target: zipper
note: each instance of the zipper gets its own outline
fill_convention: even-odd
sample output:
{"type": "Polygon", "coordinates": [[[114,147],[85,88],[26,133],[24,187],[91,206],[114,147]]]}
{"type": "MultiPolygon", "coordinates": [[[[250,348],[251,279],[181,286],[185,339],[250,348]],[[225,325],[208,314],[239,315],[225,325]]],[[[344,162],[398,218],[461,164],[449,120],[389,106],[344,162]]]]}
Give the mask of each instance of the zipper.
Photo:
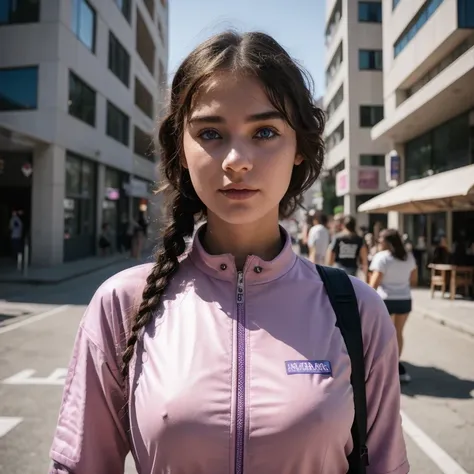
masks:
{"type": "Polygon", "coordinates": [[[243,474],[244,456],[245,419],[245,340],[244,287],[244,274],[239,270],[237,280],[237,291],[236,295],[237,309],[237,385],[236,408],[236,435],[235,458],[235,474],[243,474]]]}

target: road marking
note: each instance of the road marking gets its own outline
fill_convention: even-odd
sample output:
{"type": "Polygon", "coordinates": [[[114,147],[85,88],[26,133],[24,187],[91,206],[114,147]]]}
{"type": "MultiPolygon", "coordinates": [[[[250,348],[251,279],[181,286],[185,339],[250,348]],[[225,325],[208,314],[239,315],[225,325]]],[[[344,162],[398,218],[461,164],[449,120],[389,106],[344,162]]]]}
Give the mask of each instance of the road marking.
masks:
{"type": "Polygon", "coordinates": [[[469,474],[462,467],[439,446],[420,429],[403,411],[401,412],[403,429],[405,432],[418,446],[439,468],[444,474],[469,474]]]}
{"type": "Polygon", "coordinates": [[[23,418],[17,417],[0,417],[0,438],[4,436],[10,431],[23,421],[23,418]]]}
{"type": "Polygon", "coordinates": [[[63,305],[56,308],[35,315],[18,322],[7,325],[6,327],[0,328],[0,335],[14,330],[47,318],[68,309],[71,305],[63,305]]]}
{"type": "Polygon", "coordinates": [[[68,369],[64,368],[57,368],[47,377],[32,377],[37,371],[33,369],[26,369],[2,381],[3,384],[12,385],[64,385],[68,369]]]}

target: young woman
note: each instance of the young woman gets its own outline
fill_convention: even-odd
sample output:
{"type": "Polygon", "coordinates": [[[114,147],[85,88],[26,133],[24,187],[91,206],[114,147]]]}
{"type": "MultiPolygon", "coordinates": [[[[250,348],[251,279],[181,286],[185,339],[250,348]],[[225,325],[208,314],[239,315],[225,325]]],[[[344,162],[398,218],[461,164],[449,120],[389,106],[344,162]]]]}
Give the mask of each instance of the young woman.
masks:
{"type": "Polygon", "coordinates": [[[342,269],[349,275],[356,276],[359,269],[360,268],[366,277],[368,270],[368,251],[363,238],[356,233],[356,220],[351,216],[345,216],[343,220],[343,227],[342,231],[335,235],[328,249],[326,261],[329,266],[334,265],[342,269]]]}
{"type": "MultiPolygon", "coordinates": [[[[402,239],[397,230],[388,229],[381,232],[379,240],[381,251],[373,257],[370,268],[372,274],[370,284],[379,294],[385,302],[387,309],[390,314],[396,330],[399,352],[400,356],[403,348],[403,330],[412,308],[411,287],[417,284],[417,265],[412,253],[407,252],[402,239]]],[[[399,377],[401,382],[409,382],[411,378],[400,361],[399,366],[399,377]]]]}
{"type": "MultiPolygon", "coordinates": [[[[56,433],[51,452],[53,473],[95,474],[123,473],[124,459],[130,450],[140,473],[279,474],[347,473],[347,456],[353,448],[351,433],[354,415],[350,360],[327,295],[314,265],[293,252],[289,238],[277,222],[294,211],[303,195],[319,175],[323,159],[323,112],[316,107],[303,73],[276,41],[263,33],[236,34],[229,31],[209,39],[190,54],[176,72],[171,88],[170,109],[159,131],[162,171],[170,197],[169,208],[170,219],[154,263],[135,267],[112,277],[96,292],[81,323],[67,379],[56,433]],[[293,372],[287,368],[303,366],[310,361],[324,361],[332,370],[293,372]],[[196,234],[189,252],[184,239],[193,235],[196,220],[205,217],[205,223],[196,234]]],[[[398,358],[395,333],[382,299],[367,285],[354,279],[361,317],[365,355],[368,426],[369,474],[381,473],[404,474],[409,470],[399,416],[400,386],[395,374],[398,358]]]]}

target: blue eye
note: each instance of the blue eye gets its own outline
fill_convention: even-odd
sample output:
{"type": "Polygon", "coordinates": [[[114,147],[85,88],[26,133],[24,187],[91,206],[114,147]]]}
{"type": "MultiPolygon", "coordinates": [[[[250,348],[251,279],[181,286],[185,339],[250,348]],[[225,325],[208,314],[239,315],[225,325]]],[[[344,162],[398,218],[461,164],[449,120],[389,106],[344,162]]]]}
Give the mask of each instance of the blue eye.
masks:
{"type": "Polygon", "coordinates": [[[279,135],[277,133],[274,129],[267,127],[265,127],[258,130],[255,136],[259,139],[264,140],[269,140],[274,138],[279,135]]]}
{"type": "Polygon", "coordinates": [[[204,140],[207,141],[214,140],[222,138],[221,137],[217,131],[212,129],[208,129],[210,130],[205,130],[199,134],[199,137],[204,140]]]}

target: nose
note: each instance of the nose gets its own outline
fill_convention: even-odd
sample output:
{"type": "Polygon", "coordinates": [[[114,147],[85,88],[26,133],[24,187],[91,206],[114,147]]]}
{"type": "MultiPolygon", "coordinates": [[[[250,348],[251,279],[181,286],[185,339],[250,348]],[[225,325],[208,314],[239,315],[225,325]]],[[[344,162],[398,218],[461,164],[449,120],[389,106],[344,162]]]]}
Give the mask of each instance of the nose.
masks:
{"type": "Polygon", "coordinates": [[[253,167],[253,165],[251,157],[251,153],[243,146],[234,144],[230,148],[225,157],[222,164],[222,167],[225,172],[246,172],[250,171],[253,167]]]}

